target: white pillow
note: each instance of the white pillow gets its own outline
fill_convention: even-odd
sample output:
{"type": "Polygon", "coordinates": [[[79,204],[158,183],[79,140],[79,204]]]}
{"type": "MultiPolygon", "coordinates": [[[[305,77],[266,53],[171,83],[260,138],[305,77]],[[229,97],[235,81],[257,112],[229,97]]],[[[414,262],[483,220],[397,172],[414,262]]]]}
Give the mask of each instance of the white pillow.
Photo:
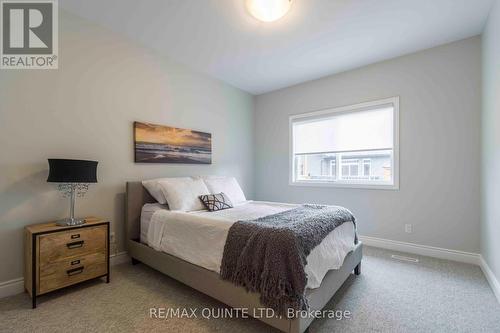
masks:
{"type": "Polygon", "coordinates": [[[209,191],[202,179],[194,179],[190,177],[180,177],[178,178],[169,178],[161,180],[158,183],[169,206],[170,210],[189,211],[203,210],[205,208],[198,196],[209,194],[209,191]]]}
{"type": "Polygon", "coordinates": [[[229,200],[234,204],[246,201],[245,196],[240,186],[237,181],[234,177],[216,177],[211,176],[205,177],[203,179],[211,194],[223,193],[228,196],[229,200]]]}
{"type": "Polygon", "coordinates": [[[156,200],[156,201],[161,204],[165,204],[168,202],[167,201],[163,193],[159,184],[159,180],[160,181],[167,179],[171,179],[169,178],[156,178],[158,179],[154,179],[142,181],[142,184],[148,191],[156,200]]]}

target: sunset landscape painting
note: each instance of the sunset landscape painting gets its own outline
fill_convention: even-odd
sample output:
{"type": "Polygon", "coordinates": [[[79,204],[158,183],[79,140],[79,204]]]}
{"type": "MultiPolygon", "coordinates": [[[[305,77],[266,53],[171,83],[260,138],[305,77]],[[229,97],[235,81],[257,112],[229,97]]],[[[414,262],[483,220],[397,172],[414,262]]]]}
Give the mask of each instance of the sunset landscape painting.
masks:
{"type": "Polygon", "coordinates": [[[211,134],[192,130],[139,122],[134,122],[135,163],[175,163],[198,164],[211,164],[212,160],[211,154],[212,150],[211,134]]]}

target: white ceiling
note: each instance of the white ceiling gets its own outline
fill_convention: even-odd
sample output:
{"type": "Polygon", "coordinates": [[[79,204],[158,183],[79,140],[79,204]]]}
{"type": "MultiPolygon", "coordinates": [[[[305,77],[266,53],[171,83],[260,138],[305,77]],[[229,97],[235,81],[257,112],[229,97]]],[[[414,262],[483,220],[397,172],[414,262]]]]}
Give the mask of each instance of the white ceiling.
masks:
{"type": "Polygon", "coordinates": [[[63,0],[59,3],[63,9],[103,25],[194,69],[205,73],[254,94],[260,94],[306,81],[476,35],[481,33],[493,0],[295,0],[289,13],[281,20],[271,23],[264,23],[256,20],[245,11],[243,0],[63,0]]]}

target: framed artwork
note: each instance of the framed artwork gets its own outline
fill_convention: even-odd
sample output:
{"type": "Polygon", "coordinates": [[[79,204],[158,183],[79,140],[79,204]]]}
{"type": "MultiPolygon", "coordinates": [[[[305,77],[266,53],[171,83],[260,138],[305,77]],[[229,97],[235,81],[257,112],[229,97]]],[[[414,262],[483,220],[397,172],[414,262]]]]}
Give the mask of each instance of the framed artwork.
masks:
{"type": "Polygon", "coordinates": [[[211,164],[212,160],[212,149],[211,134],[192,130],[140,122],[134,122],[134,137],[135,159],[135,163],[174,163],[197,164],[211,164]]]}

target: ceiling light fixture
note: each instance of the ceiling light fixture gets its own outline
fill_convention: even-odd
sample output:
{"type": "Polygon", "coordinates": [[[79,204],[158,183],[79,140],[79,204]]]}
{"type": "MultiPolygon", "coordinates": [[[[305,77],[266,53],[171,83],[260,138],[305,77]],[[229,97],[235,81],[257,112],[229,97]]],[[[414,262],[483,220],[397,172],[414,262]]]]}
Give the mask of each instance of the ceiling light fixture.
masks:
{"type": "Polygon", "coordinates": [[[289,10],[292,4],[292,0],[246,0],[246,7],[249,13],[257,19],[261,21],[268,22],[272,22],[277,20],[283,17],[289,10]]]}

